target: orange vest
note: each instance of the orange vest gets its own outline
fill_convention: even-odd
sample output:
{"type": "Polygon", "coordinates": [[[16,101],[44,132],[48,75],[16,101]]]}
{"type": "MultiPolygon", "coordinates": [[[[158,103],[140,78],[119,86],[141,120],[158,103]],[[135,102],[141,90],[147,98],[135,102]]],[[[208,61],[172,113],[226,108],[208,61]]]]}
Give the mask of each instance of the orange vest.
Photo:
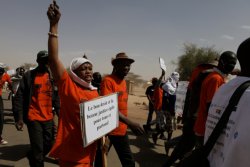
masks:
{"type": "Polygon", "coordinates": [[[53,119],[52,104],[52,85],[48,73],[38,73],[35,78],[34,80],[33,89],[33,94],[32,94],[30,106],[29,105],[28,119],[32,121],[46,121],[51,120],[53,119]]]}
{"type": "Polygon", "coordinates": [[[225,81],[223,77],[218,73],[217,72],[213,72],[207,76],[204,80],[202,84],[200,96],[200,99],[198,113],[196,121],[194,126],[194,130],[196,134],[200,136],[204,136],[205,132],[205,126],[208,113],[207,103],[211,103],[213,97],[215,93],[221,85],[225,83],[225,81]]]}
{"type": "MultiPolygon", "coordinates": [[[[127,107],[128,95],[126,85],[126,81],[124,80],[122,80],[117,77],[113,75],[109,75],[104,78],[101,84],[101,95],[107,95],[115,92],[119,92],[118,97],[118,104],[119,112],[123,114],[123,115],[127,117],[128,111],[127,107]]],[[[126,134],[127,129],[127,125],[124,123],[120,121],[119,122],[119,127],[118,127],[112,131],[109,135],[113,135],[122,136],[126,134]]]]}
{"type": "Polygon", "coordinates": [[[58,132],[57,136],[56,141],[49,155],[52,157],[58,158],[63,161],[69,162],[86,163],[93,163],[96,151],[96,141],[85,148],[83,146],[83,141],[81,133],[80,114],[80,110],[79,103],[98,97],[98,93],[97,90],[88,90],[77,84],[72,80],[65,70],[62,77],[58,82],[58,87],[61,104],[58,127],[58,132]]]}
{"type": "Polygon", "coordinates": [[[157,111],[161,111],[162,109],[162,104],[163,90],[161,87],[156,87],[154,91],[154,97],[155,101],[154,104],[154,109],[157,111]]]}
{"type": "Polygon", "coordinates": [[[0,97],[2,94],[2,90],[5,83],[6,82],[8,82],[8,84],[11,84],[11,80],[9,75],[6,73],[4,73],[0,78],[0,97]]]}

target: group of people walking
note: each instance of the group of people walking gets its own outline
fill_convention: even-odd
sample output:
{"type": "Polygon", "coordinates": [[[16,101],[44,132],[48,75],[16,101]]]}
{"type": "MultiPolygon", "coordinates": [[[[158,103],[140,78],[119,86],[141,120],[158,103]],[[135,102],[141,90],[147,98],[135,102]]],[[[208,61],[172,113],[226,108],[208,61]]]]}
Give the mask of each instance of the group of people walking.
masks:
{"type": "MultiPolygon", "coordinates": [[[[213,130],[220,117],[225,109],[234,90],[243,82],[249,80],[249,68],[246,63],[250,60],[248,56],[250,49],[249,50],[250,40],[246,39],[238,48],[237,54],[231,51],[226,51],[221,54],[218,60],[198,65],[192,72],[187,90],[182,120],[183,126],[182,131],[182,135],[175,139],[175,146],[171,154],[168,155],[169,148],[165,149],[168,157],[162,167],[171,167],[178,159],[181,160],[193,150],[203,146],[206,142],[213,130]],[[241,71],[235,70],[234,69],[238,58],[241,67],[241,71]],[[234,79],[230,80],[228,74],[237,75],[234,79]]],[[[246,155],[250,152],[245,147],[242,151],[237,151],[237,146],[243,147],[248,145],[245,141],[250,138],[250,136],[242,132],[241,137],[238,137],[239,133],[243,127],[249,127],[249,123],[243,122],[249,117],[245,110],[249,99],[247,99],[249,89],[247,89],[243,95],[236,110],[237,114],[232,114],[226,130],[230,131],[220,134],[222,136],[226,133],[226,137],[219,138],[219,144],[215,145],[208,157],[211,166],[217,167],[226,166],[224,167],[240,165],[241,166],[248,166],[250,162],[246,155]]],[[[162,83],[162,79],[166,72],[162,70],[162,74],[159,79],[155,78],[152,79],[152,85],[147,88],[146,92],[149,102],[149,109],[147,123],[143,126],[146,131],[152,131],[152,140],[156,145],[157,135],[163,134],[159,137],[165,140],[165,145],[171,144],[172,123],[171,118],[175,118],[175,98],[169,96],[169,91],[167,97],[172,99],[164,99],[164,92],[166,89],[166,81],[162,83]],[[150,126],[156,122],[156,133],[150,126]],[[152,120],[152,116],[155,110],[156,116],[156,120],[152,120]],[[168,136],[164,137],[164,132],[167,132],[168,136]],[[167,103],[166,107],[163,106],[167,103]],[[161,121],[158,120],[162,117],[161,121]]],[[[176,79],[174,83],[178,83],[178,79],[176,79]]]]}
{"type": "Polygon", "coordinates": [[[145,125],[143,125],[144,128],[146,132],[150,131],[154,131],[153,130],[151,126],[155,124],[156,126],[156,132],[152,133],[152,138],[154,143],[156,144],[159,135],[160,139],[161,139],[169,141],[171,139],[173,131],[176,127],[175,107],[176,97],[176,93],[178,85],[179,77],[180,77],[178,72],[174,72],[165,80],[163,80],[163,79],[165,75],[165,71],[163,69],[161,75],[158,79],[156,78],[152,78],[152,85],[151,85],[147,88],[145,93],[149,101],[149,109],[147,121],[145,125]],[[155,110],[156,115],[156,119],[152,121],[152,117],[155,110]]]}
{"type": "Polygon", "coordinates": [[[190,152],[194,147],[196,148],[201,147],[204,143],[205,126],[209,108],[211,104],[212,99],[215,93],[224,82],[225,84],[228,74],[232,72],[236,64],[236,54],[230,51],[225,51],[227,52],[223,52],[219,58],[217,65],[211,64],[201,64],[196,67],[193,71],[188,87],[183,116],[183,132],[176,146],[171,154],[169,158],[164,165],[164,167],[171,166],[176,160],[184,157],[186,153],[190,152]]]}
{"type": "MultiPolygon", "coordinates": [[[[58,51],[58,25],[61,15],[58,5],[54,2],[49,7],[47,13],[50,25],[48,36],[48,51],[40,51],[37,55],[37,59],[38,67],[25,73],[20,82],[18,90],[14,98],[13,102],[15,106],[13,109],[17,130],[22,130],[24,123],[27,125],[31,146],[31,150],[27,155],[31,167],[40,167],[44,166],[44,158],[49,152],[49,156],[55,158],[61,167],[89,167],[94,165],[94,160],[102,155],[96,155],[97,141],[84,148],[81,134],[80,113],[79,104],[86,101],[96,98],[100,95],[104,96],[115,92],[119,93],[118,99],[119,117],[119,126],[108,135],[109,141],[114,147],[123,166],[135,166],[135,161],[132,154],[127,133],[128,126],[136,135],[140,135],[144,134],[143,128],[137,123],[128,118],[128,105],[127,107],[128,96],[125,79],[124,78],[130,70],[130,66],[135,61],[123,52],[119,53],[113,58],[111,62],[113,69],[111,74],[103,78],[100,85],[100,76],[96,72],[94,83],[97,87],[92,86],[93,76],[93,63],[89,59],[82,57],[74,58],[70,64],[70,68],[68,72],[61,62],[58,51]],[[56,139],[54,141],[54,117],[55,113],[59,115],[56,139]]],[[[98,166],[97,162],[94,166],[98,166]]]]}
{"type": "MultiPolygon", "coordinates": [[[[149,110],[147,122],[144,127],[128,118],[128,96],[125,79],[134,61],[123,52],[117,54],[111,61],[113,68],[111,74],[102,78],[98,72],[93,77],[94,64],[86,57],[78,57],[71,60],[69,71],[63,65],[59,55],[58,30],[61,13],[57,4],[54,0],[48,9],[47,14],[49,22],[48,45],[48,50],[39,51],[36,58],[37,67],[24,73],[23,69],[19,69],[21,76],[18,76],[18,85],[13,90],[10,77],[5,73],[4,68],[0,65],[0,95],[5,82],[9,82],[9,88],[13,94],[13,111],[17,130],[22,130],[25,123],[27,126],[31,148],[27,155],[31,167],[44,167],[44,159],[47,154],[56,159],[61,167],[96,167],[104,165],[94,161],[102,156],[97,152],[100,142],[96,141],[84,148],[81,134],[80,113],[79,104],[92,99],[118,92],[119,126],[107,135],[110,142],[114,147],[123,167],[135,167],[135,161],[130,146],[126,128],[130,128],[135,135],[142,135],[152,130],[151,126],[156,123],[156,131],[151,134],[155,145],[159,136],[169,142],[175,127],[175,110],[176,92],[180,76],[178,72],[174,72],[164,81],[165,71],[163,69],[159,78],[152,78],[152,85],[145,90],[149,101],[149,110]],[[54,133],[55,129],[54,115],[59,116],[56,137],[54,133]],[[154,110],[156,114],[156,121],[151,120],[154,110]]],[[[230,51],[222,52],[217,65],[208,64],[201,64],[194,69],[188,86],[183,116],[183,132],[170,156],[162,166],[170,167],[177,159],[181,159],[195,147],[197,148],[204,144],[212,131],[211,126],[206,126],[206,120],[214,119],[214,114],[219,119],[225,108],[232,93],[242,82],[249,80],[250,74],[249,58],[250,50],[250,39],[247,39],[240,45],[236,54],[230,51]],[[226,83],[227,76],[232,72],[236,64],[238,58],[241,68],[240,76],[226,83]]],[[[250,115],[248,111],[249,88],[244,94],[237,108],[230,118],[233,122],[231,122],[228,136],[219,138],[222,145],[216,145],[208,157],[212,167],[226,167],[237,166],[240,161],[240,166],[250,166],[250,161],[248,157],[250,149],[248,143],[250,136],[245,130],[249,127],[248,119],[250,115]]],[[[3,105],[2,96],[0,96],[0,138],[1,144],[8,144],[2,137],[3,121],[3,105]]]]}

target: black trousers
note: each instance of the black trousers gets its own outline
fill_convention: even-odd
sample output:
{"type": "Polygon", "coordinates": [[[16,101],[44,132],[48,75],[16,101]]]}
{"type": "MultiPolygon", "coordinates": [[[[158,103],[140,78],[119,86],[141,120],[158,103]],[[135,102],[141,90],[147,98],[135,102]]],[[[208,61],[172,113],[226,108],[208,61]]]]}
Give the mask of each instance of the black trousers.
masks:
{"type": "MultiPolygon", "coordinates": [[[[127,134],[124,136],[119,136],[109,135],[110,144],[113,145],[117,153],[119,158],[122,165],[122,167],[135,167],[135,161],[132,153],[130,147],[128,135],[127,134]]],[[[99,148],[99,152],[97,149],[97,153],[95,159],[95,167],[102,167],[102,158],[101,151],[99,148]]]]}
{"type": "Polygon", "coordinates": [[[151,126],[151,123],[154,111],[154,107],[153,104],[149,103],[149,110],[146,124],[148,128],[151,126]]]}
{"type": "Polygon", "coordinates": [[[124,136],[119,136],[109,135],[110,142],[114,147],[117,153],[119,158],[122,165],[122,167],[135,167],[135,161],[132,153],[130,147],[128,135],[127,134],[124,136]]]}
{"type": "Polygon", "coordinates": [[[175,147],[169,158],[165,163],[163,166],[164,167],[169,167],[178,159],[182,159],[185,154],[193,149],[195,145],[196,141],[196,137],[194,132],[193,129],[195,121],[194,119],[186,119],[185,123],[183,125],[183,133],[179,141],[175,147]]]}
{"type": "Polygon", "coordinates": [[[45,122],[37,121],[29,121],[27,124],[28,131],[30,140],[31,149],[27,156],[29,160],[29,163],[31,167],[44,167],[44,158],[49,152],[53,145],[54,141],[54,132],[53,130],[54,124],[53,120],[49,120],[51,121],[43,121],[45,122]]]}

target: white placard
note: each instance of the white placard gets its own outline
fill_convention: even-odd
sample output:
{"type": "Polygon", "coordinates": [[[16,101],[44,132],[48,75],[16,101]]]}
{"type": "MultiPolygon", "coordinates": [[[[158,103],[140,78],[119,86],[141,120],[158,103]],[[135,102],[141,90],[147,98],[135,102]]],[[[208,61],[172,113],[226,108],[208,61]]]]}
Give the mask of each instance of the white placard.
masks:
{"type": "Polygon", "coordinates": [[[107,134],[113,130],[118,127],[119,123],[118,102],[118,93],[113,93],[115,94],[112,94],[95,99],[81,103],[80,106],[80,115],[83,143],[84,147],[88,146],[90,144],[96,140],[107,134]]]}
{"type": "Polygon", "coordinates": [[[180,81],[179,80],[178,85],[176,92],[176,97],[175,110],[176,116],[180,116],[180,117],[182,116],[185,102],[186,95],[188,83],[190,82],[187,81],[180,81]]]}
{"type": "Polygon", "coordinates": [[[164,59],[160,57],[159,60],[160,68],[165,71],[166,71],[166,67],[164,59]]]}

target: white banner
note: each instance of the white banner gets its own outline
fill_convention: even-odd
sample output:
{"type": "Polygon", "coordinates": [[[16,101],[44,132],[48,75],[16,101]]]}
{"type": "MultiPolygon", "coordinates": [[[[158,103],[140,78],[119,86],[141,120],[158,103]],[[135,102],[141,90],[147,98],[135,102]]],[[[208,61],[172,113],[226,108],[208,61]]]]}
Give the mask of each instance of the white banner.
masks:
{"type": "Polygon", "coordinates": [[[85,148],[87,146],[96,140],[107,134],[113,130],[118,127],[119,123],[118,102],[118,93],[116,93],[105,96],[85,102],[80,104],[80,117],[82,132],[83,142],[85,148]]]}
{"type": "Polygon", "coordinates": [[[185,100],[186,96],[187,88],[189,82],[187,81],[180,81],[179,80],[177,89],[176,94],[176,99],[175,110],[176,116],[182,116],[184,107],[185,100]]]}
{"type": "Polygon", "coordinates": [[[159,60],[160,68],[166,72],[166,67],[164,59],[160,57],[159,60]]]}

